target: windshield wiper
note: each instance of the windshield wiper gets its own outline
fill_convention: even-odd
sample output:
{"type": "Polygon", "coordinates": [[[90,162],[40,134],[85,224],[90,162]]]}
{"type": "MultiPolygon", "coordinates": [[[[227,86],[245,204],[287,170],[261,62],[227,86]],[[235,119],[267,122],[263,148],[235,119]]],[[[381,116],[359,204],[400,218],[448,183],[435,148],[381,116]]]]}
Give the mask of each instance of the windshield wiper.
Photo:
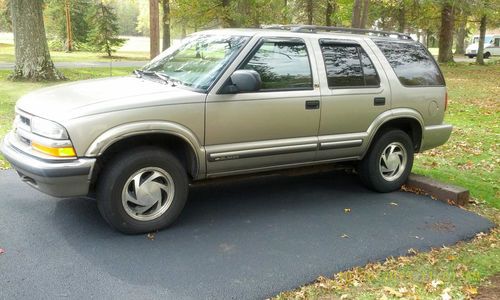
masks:
{"type": "Polygon", "coordinates": [[[154,71],[148,71],[137,69],[132,72],[139,78],[142,78],[144,75],[149,76],[154,76],[160,79],[166,83],[169,83],[170,79],[171,78],[167,75],[160,72],[154,71]]]}

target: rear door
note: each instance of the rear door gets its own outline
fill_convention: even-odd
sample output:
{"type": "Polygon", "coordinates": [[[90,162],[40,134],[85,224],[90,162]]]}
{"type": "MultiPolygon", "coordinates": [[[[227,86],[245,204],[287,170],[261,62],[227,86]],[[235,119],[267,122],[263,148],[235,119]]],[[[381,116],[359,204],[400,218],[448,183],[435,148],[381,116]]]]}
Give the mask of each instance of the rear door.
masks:
{"type": "Polygon", "coordinates": [[[317,148],[317,137],[320,115],[320,94],[314,57],[310,56],[311,51],[309,42],[303,39],[286,37],[266,37],[258,40],[244,59],[225,74],[224,84],[216,86],[207,97],[206,112],[206,135],[207,169],[210,177],[229,173],[241,173],[249,170],[253,171],[264,170],[280,166],[314,161],[317,148]],[[251,69],[257,71],[262,79],[262,87],[258,92],[228,94],[222,94],[223,86],[230,83],[229,76],[237,69],[251,69]]]}
{"type": "Polygon", "coordinates": [[[322,61],[318,67],[321,82],[322,104],[319,138],[320,145],[317,159],[322,160],[344,158],[356,158],[362,154],[367,142],[368,128],[379,115],[390,108],[391,100],[390,85],[377,58],[363,40],[327,39],[319,39],[318,43],[315,45],[322,61]]]}

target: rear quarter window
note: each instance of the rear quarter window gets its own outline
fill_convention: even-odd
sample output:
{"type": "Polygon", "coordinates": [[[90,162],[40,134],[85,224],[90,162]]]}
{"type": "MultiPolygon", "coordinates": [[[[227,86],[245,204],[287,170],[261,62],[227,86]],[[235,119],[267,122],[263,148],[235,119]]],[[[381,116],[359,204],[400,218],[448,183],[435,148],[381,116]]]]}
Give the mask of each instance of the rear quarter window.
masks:
{"type": "Polygon", "coordinates": [[[382,52],[395,72],[401,83],[406,86],[418,87],[421,86],[444,86],[445,84],[444,79],[438,66],[425,47],[419,43],[412,43],[391,41],[379,40],[374,40],[374,42],[382,52]]]}

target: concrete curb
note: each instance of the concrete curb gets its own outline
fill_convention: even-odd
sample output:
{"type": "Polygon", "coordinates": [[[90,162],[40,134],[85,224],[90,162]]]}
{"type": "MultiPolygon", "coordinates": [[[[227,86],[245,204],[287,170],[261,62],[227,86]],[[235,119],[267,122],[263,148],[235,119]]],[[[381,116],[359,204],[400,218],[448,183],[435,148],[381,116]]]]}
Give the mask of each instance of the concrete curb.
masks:
{"type": "Polygon", "coordinates": [[[456,186],[449,184],[443,183],[425,176],[415,174],[411,173],[405,185],[409,190],[417,190],[425,193],[430,195],[439,200],[453,205],[463,206],[467,206],[469,202],[469,190],[462,187],[456,186]]]}

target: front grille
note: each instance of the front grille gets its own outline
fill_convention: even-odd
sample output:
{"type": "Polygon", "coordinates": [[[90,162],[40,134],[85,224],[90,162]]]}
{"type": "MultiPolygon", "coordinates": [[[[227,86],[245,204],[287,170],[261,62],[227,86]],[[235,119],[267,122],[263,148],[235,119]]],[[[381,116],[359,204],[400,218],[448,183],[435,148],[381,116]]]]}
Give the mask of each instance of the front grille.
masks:
{"type": "Polygon", "coordinates": [[[31,130],[31,121],[30,117],[25,115],[19,114],[17,114],[16,119],[14,123],[14,130],[17,137],[20,142],[24,144],[29,146],[31,145],[31,141],[28,137],[30,136],[31,130]]]}
{"type": "Polygon", "coordinates": [[[20,115],[20,120],[22,124],[28,126],[26,127],[31,127],[30,123],[31,123],[30,119],[24,116],[20,115]]]}

